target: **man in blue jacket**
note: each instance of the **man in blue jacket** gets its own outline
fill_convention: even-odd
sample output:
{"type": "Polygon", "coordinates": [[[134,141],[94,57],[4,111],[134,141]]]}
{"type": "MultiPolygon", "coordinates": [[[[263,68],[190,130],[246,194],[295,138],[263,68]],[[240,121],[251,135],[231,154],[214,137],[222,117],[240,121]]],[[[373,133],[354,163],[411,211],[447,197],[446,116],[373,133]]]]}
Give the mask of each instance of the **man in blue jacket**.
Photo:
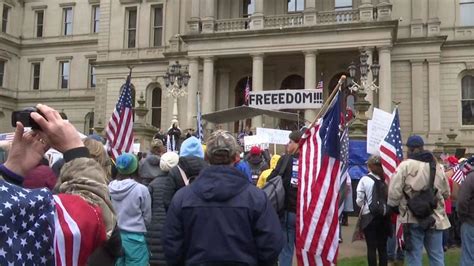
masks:
{"type": "Polygon", "coordinates": [[[249,183],[246,177],[232,166],[238,149],[236,140],[230,133],[220,130],[213,133],[208,141],[205,157],[210,164],[191,185],[183,188],[176,193],[168,210],[164,230],[163,243],[166,259],[170,265],[274,265],[283,246],[283,237],[278,216],[268,200],[264,192],[249,183]]]}

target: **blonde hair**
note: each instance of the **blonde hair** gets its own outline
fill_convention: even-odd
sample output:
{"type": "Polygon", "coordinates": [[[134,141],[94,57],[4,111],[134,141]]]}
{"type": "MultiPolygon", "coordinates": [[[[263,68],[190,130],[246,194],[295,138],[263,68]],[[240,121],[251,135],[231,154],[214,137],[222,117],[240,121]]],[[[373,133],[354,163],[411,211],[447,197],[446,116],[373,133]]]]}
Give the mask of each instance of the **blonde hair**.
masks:
{"type": "Polygon", "coordinates": [[[95,140],[90,138],[87,138],[83,141],[85,146],[89,151],[91,158],[98,162],[104,170],[106,174],[107,178],[107,183],[110,182],[112,174],[111,171],[111,163],[109,158],[101,142],[95,140]]]}

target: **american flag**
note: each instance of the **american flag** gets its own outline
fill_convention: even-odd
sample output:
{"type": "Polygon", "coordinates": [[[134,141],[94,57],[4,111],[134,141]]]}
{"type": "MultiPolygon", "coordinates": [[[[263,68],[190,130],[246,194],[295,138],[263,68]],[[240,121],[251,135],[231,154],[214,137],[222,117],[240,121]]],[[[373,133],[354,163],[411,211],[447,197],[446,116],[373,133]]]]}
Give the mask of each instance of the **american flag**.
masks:
{"type": "Polygon", "coordinates": [[[0,134],[0,141],[13,141],[14,135],[14,133],[2,133],[4,134],[0,134]]]}
{"type": "Polygon", "coordinates": [[[341,145],[339,133],[341,97],[338,90],[323,118],[306,130],[300,142],[299,175],[300,184],[298,190],[297,202],[296,245],[296,251],[299,265],[329,265],[336,264],[339,244],[339,232],[338,203],[340,186],[341,164],[341,145]]]}
{"type": "Polygon", "coordinates": [[[341,144],[341,172],[340,187],[339,212],[339,216],[340,218],[342,214],[344,209],[344,204],[345,198],[347,194],[346,188],[347,184],[347,179],[350,178],[348,171],[349,161],[349,136],[348,129],[349,131],[349,126],[345,126],[345,129],[342,131],[340,140],[341,144]]]}
{"type": "Polygon", "coordinates": [[[249,78],[247,78],[247,80],[244,92],[244,97],[245,103],[247,106],[249,99],[250,89],[249,78]]]}
{"type": "Polygon", "coordinates": [[[465,162],[461,164],[456,165],[453,169],[454,171],[454,173],[452,177],[451,177],[453,181],[459,184],[460,184],[464,181],[466,176],[468,172],[472,170],[472,167],[470,163],[469,162],[465,162]]]}
{"type": "Polygon", "coordinates": [[[200,97],[200,92],[197,92],[197,134],[198,138],[202,143],[204,138],[203,131],[202,119],[200,97]]]}
{"type": "Polygon", "coordinates": [[[54,203],[52,194],[46,188],[42,189],[28,190],[8,183],[0,179],[0,265],[54,265],[54,251],[53,247],[54,225],[54,203]]]}
{"type": "Polygon", "coordinates": [[[396,169],[399,164],[403,159],[402,141],[400,129],[399,116],[398,107],[394,111],[393,119],[388,133],[382,141],[380,145],[380,153],[384,175],[385,181],[388,182],[393,174],[395,173],[396,169]]]}
{"type": "MultiPolygon", "coordinates": [[[[385,182],[389,183],[390,179],[395,172],[397,167],[403,159],[402,140],[400,128],[398,108],[395,108],[391,125],[389,131],[381,143],[379,149],[380,149],[380,153],[385,182]]],[[[400,221],[399,216],[397,216],[396,230],[396,234],[399,245],[400,248],[403,244],[403,229],[402,224],[400,221]]]]}
{"type": "Polygon", "coordinates": [[[323,90],[323,80],[320,80],[317,84],[316,89],[321,90],[323,90]]]}
{"type": "Polygon", "coordinates": [[[118,102],[106,129],[107,145],[108,150],[114,160],[121,154],[125,152],[131,152],[133,148],[133,143],[134,139],[133,134],[133,113],[131,91],[131,70],[125,83],[122,87],[122,89],[118,102]]]}

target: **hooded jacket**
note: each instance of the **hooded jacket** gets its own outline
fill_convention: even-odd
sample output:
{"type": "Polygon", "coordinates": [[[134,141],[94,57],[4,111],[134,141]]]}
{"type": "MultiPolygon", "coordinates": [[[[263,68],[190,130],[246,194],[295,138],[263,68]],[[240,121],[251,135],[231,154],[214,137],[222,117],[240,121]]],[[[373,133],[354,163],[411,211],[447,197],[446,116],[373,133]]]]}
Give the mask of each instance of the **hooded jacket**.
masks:
{"type": "Polygon", "coordinates": [[[160,168],[160,156],[152,154],[149,154],[144,160],[140,162],[139,170],[140,182],[141,183],[146,186],[156,177],[162,175],[163,175],[163,173],[160,168]]]}
{"type": "Polygon", "coordinates": [[[278,162],[281,157],[280,155],[276,154],[272,156],[270,162],[270,168],[266,170],[261,173],[257,183],[257,187],[259,188],[263,188],[263,187],[266,183],[268,177],[274,169],[275,169],[278,162]]]}
{"type": "Polygon", "coordinates": [[[151,205],[152,213],[151,222],[147,228],[146,240],[151,254],[149,263],[152,265],[166,265],[166,263],[164,255],[162,242],[163,228],[166,216],[166,212],[164,204],[164,198],[167,198],[171,196],[166,196],[166,193],[170,193],[171,189],[167,180],[167,172],[162,172],[159,176],[155,177],[148,187],[151,197],[152,202],[151,205]]]}
{"type": "MultiPolygon", "coordinates": [[[[399,207],[400,215],[402,223],[411,223],[418,224],[418,220],[413,215],[407,206],[407,199],[405,193],[410,199],[420,192],[428,188],[430,175],[430,165],[428,161],[435,160],[433,156],[430,152],[425,151],[411,156],[412,159],[408,159],[400,163],[395,173],[390,180],[389,191],[387,204],[394,207],[399,207]]],[[[450,197],[449,185],[441,165],[436,164],[436,172],[434,182],[434,186],[437,190],[436,196],[437,202],[437,206],[432,215],[435,220],[435,228],[438,230],[443,230],[450,227],[450,223],[446,214],[444,204],[444,200],[450,197]]]]}
{"type": "Polygon", "coordinates": [[[173,199],[167,214],[164,230],[164,249],[167,261],[171,265],[225,265],[229,263],[249,265],[271,265],[276,262],[279,253],[283,246],[284,241],[278,216],[268,200],[264,192],[249,183],[244,175],[233,167],[213,165],[205,169],[193,183],[177,192],[173,199]]]}
{"type": "Polygon", "coordinates": [[[112,202],[118,218],[118,227],[122,230],[135,233],[146,233],[146,225],[150,223],[151,219],[151,200],[148,188],[132,179],[128,178],[123,180],[114,180],[109,185],[109,189],[112,202]]]}
{"type": "Polygon", "coordinates": [[[191,182],[198,176],[202,169],[203,169],[209,165],[202,158],[194,156],[186,156],[179,158],[178,166],[172,168],[168,174],[167,179],[168,184],[164,192],[164,196],[163,201],[164,201],[165,209],[167,210],[173,196],[179,189],[185,186],[185,184],[181,175],[179,168],[183,170],[187,177],[191,182]]]}
{"type": "Polygon", "coordinates": [[[260,175],[263,171],[268,169],[269,167],[268,163],[264,160],[262,155],[250,155],[248,158],[247,163],[248,161],[251,171],[252,181],[256,186],[259,177],[260,175]]]}

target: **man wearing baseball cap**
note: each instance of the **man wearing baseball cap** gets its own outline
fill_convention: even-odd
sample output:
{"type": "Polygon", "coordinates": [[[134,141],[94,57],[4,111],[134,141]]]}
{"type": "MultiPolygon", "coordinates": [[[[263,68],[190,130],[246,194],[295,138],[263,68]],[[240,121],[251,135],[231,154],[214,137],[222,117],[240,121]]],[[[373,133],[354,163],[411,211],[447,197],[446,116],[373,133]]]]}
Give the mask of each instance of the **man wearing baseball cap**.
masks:
{"type": "Polygon", "coordinates": [[[428,254],[430,265],[444,265],[444,254],[442,240],[442,231],[450,227],[450,224],[444,208],[444,200],[450,197],[450,193],[449,186],[442,167],[437,162],[435,158],[431,152],[424,150],[424,142],[421,136],[417,135],[413,135],[408,138],[407,143],[408,150],[407,154],[408,158],[399,165],[395,173],[390,180],[388,199],[388,205],[399,211],[401,220],[404,225],[404,237],[407,263],[409,266],[422,264],[422,250],[424,246],[428,254]]]}
{"type": "Polygon", "coordinates": [[[225,131],[219,130],[211,135],[207,142],[205,158],[211,165],[202,170],[198,178],[190,185],[179,190],[175,195],[168,210],[164,230],[163,243],[165,255],[169,265],[274,265],[283,244],[283,237],[280,227],[278,216],[268,200],[265,193],[248,182],[247,178],[233,166],[238,148],[236,140],[231,134],[225,131]]]}

